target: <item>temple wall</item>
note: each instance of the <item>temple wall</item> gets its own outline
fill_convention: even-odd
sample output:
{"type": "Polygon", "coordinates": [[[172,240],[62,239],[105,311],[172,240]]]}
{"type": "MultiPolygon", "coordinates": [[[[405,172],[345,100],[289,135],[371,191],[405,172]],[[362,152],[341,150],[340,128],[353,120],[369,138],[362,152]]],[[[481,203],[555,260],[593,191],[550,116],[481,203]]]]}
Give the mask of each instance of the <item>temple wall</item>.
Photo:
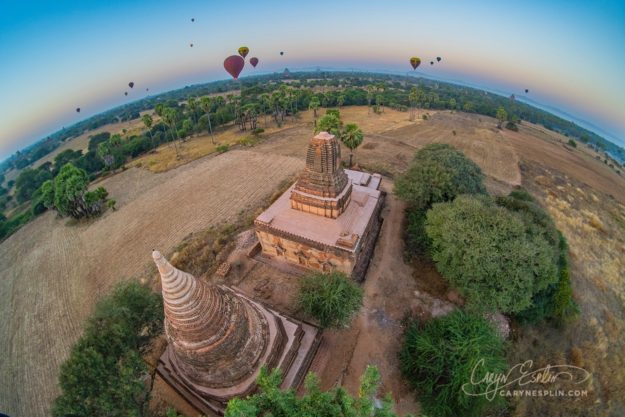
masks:
{"type": "Polygon", "coordinates": [[[279,260],[283,260],[290,263],[316,270],[327,272],[334,270],[341,271],[350,276],[355,265],[355,257],[350,252],[337,250],[322,250],[310,246],[306,244],[275,235],[267,231],[257,229],[256,233],[261,244],[263,254],[279,260]]]}

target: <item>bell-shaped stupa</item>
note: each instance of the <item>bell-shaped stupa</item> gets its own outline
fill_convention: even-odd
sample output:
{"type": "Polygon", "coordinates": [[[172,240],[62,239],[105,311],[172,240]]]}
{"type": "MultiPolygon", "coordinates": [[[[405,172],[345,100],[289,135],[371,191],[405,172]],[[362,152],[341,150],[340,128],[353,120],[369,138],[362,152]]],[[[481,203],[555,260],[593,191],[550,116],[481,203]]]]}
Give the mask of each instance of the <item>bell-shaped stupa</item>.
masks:
{"type": "Polygon", "coordinates": [[[226,387],[231,386],[254,373],[269,342],[267,320],[255,306],[246,300],[236,296],[233,292],[221,287],[208,285],[189,274],[176,269],[158,252],[153,251],[153,257],[160,273],[165,314],[165,330],[167,338],[179,366],[193,383],[209,387],[226,387]]]}
{"type": "Polygon", "coordinates": [[[318,343],[316,328],[290,319],[271,310],[228,287],[208,284],[172,266],[157,250],[152,255],[160,274],[165,318],[165,330],[168,346],[159,362],[158,369],[161,376],[201,412],[222,414],[229,398],[247,395],[254,391],[256,378],[262,366],[270,368],[280,367],[285,375],[285,387],[297,387],[307,368],[318,343]]]}

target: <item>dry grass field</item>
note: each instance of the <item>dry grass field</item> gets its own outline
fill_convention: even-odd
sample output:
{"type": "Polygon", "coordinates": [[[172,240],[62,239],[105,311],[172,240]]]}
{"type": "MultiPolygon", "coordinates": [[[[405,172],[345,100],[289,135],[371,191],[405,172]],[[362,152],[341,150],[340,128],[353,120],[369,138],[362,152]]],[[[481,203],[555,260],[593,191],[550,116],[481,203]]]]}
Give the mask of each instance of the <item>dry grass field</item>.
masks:
{"type": "MultiPolygon", "coordinates": [[[[0,405],[12,415],[45,416],[58,389],[56,385],[59,364],[65,359],[95,301],[120,279],[153,277],[148,253],[155,247],[168,254],[190,233],[201,231],[215,224],[235,221],[241,212],[254,209],[274,191],[281,181],[303,168],[306,145],[312,133],[312,113],[304,112],[278,129],[272,125],[254,147],[237,149],[216,156],[209,135],[193,138],[183,144],[183,158],[178,160],[168,145],[129,164],[135,166],[100,182],[118,202],[118,208],[89,223],[70,224],[49,212],[30,223],[0,245],[0,351],[7,352],[0,357],[0,405]]],[[[366,107],[341,108],[343,122],[359,124],[365,133],[365,142],[355,153],[354,162],[364,168],[373,169],[392,177],[407,168],[415,151],[427,143],[442,142],[454,144],[483,168],[490,192],[506,193],[515,185],[523,184],[549,211],[570,243],[573,287],[582,312],[578,321],[565,330],[548,327],[515,332],[518,358],[551,360],[560,359],[581,361],[593,374],[593,398],[581,404],[562,400],[519,403],[515,415],[540,415],[538,405],[566,410],[570,416],[586,407],[595,408],[591,415],[623,415],[622,394],[625,390],[625,279],[625,265],[621,254],[625,252],[625,180],[597,159],[586,149],[564,147],[565,138],[525,123],[518,132],[497,130],[495,119],[462,113],[430,112],[428,120],[408,121],[408,114],[387,109],[382,115],[369,114],[366,107]]],[[[367,361],[379,363],[384,375],[384,387],[394,392],[402,413],[417,407],[399,379],[392,345],[400,339],[399,323],[405,310],[427,304],[429,309],[445,309],[440,288],[431,282],[426,265],[421,269],[403,264],[398,232],[401,228],[401,204],[391,199],[385,213],[394,220],[385,224],[365,288],[365,306],[352,331],[328,336],[344,356],[329,357],[325,366],[319,365],[324,386],[340,381],[352,388],[367,361]],[[395,275],[401,276],[402,297],[406,302],[397,303],[395,275]],[[338,373],[323,370],[337,367],[341,357],[348,361],[338,373]]],[[[232,128],[219,133],[219,142],[236,144],[245,135],[232,128]]]]}
{"type": "Polygon", "coordinates": [[[57,218],[53,212],[46,213],[27,225],[0,245],[0,349],[2,353],[0,367],[0,402],[3,411],[15,416],[48,416],[51,400],[58,394],[57,379],[59,366],[68,355],[70,347],[80,334],[82,321],[90,312],[96,300],[118,280],[147,276],[145,268],[151,266],[150,250],[158,248],[167,254],[190,233],[206,229],[212,225],[236,220],[240,213],[271,194],[284,178],[303,168],[303,161],[287,157],[270,158],[252,151],[233,151],[216,157],[200,160],[163,174],[154,174],[134,167],[101,182],[118,202],[119,208],[90,223],[67,225],[67,220],[57,218]]]}

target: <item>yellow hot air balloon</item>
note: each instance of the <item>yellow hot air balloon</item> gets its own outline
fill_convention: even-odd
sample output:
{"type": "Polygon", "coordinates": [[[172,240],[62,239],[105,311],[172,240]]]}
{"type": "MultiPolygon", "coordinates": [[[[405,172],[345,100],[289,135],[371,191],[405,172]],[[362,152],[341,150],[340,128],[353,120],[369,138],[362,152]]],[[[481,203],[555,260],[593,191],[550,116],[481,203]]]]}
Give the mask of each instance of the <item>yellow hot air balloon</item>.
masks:
{"type": "Polygon", "coordinates": [[[413,68],[413,70],[417,70],[415,69],[420,65],[421,61],[421,59],[415,56],[414,56],[410,58],[410,63],[413,68]]]}
{"type": "Polygon", "coordinates": [[[245,46],[241,46],[238,50],[239,55],[244,58],[246,57],[249,52],[249,48],[245,46]]]}

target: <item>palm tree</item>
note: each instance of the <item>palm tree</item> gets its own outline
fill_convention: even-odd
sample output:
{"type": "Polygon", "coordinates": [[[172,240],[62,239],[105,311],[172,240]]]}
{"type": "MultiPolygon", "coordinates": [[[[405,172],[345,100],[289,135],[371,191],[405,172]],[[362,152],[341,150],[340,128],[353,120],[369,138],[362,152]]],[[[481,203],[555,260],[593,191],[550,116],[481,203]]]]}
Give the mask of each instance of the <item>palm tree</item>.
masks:
{"type": "Polygon", "coordinates": [[[148,130],[149,135],[151,140],[151,147],[154,148],[154,144],[153,137],[151,130],[151,128],[153,124],[153,119],[151,115],[146,113],[142,116],[142,120],[145,126],[148,130]]]}
{"type": "Polygon", "coordinates": [[[174,146],[177,158],[181,157],[180,156],[176,142],[178,137],[176,129],[177,116],[177,112],[174,108],[164,107],[162,111],[163,117],[164,122],[168,125],[174,146]]]}
{"type": "Polygon", "coordinates": [[[350,150],[350,155],[349,164],[350,168],[352,165],[353,151],[362,144],[364,137],[363,133],[357,125],[352,123],[353,124],[347,124],[340,134],[340,138],[343,144],[350,150]]]}
{"type": "Polygon", "coordinates": [[[269,95],[266,93],[264,93],[260,95],[260,101],[262,105],[262,110],[264,117],[264,123],[266,129],[267,127],[267,112],[271,107],[271,101],[269,95]]]}
{"type": "Polygon", "coordinates": [[[215,144],[214,137],[212,129],[211,121],[211,117],[210,113],[212,105],[210,96],[205,96],[200,99],[200,106],[203,112],[207,115],[208,121],[209,132],[211,136],[211,140],[212,144],[215,144]]]}
{"type": "Polygon", "coordinates": [[[317,123],[317,111],[321,104],[318,97],[314,96],[310,99],[309,104],[309,109],[313,110],[314,122],[315,127],[317,123]]]}
{"type": "Polygon", "coordinates": [[[337,104],[340,109],[342,105],[343,105],[345,100],[345,96],[342,94],[338,96],[337,100],[337,104]]]}
{"type": "Polygon", "coordinates": [[[188,107],[191,114],[191,118],[192,118],[194,124],[197,124],[197,109],[198,105],[197,101],[194,97],[190,97],[187,101],[187,107],[188,107]]]}

